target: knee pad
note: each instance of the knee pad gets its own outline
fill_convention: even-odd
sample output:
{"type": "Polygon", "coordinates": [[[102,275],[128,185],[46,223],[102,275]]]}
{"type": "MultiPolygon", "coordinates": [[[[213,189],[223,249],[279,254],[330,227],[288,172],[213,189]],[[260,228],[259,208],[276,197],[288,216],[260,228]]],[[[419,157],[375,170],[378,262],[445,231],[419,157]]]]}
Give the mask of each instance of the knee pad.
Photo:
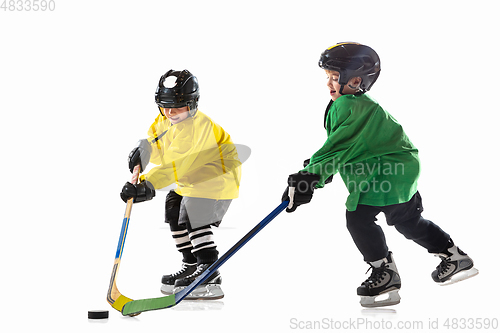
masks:
{"type": "Polygon", "coordinates": [[[179,215],[181,202],[183,197],[179,195],[174,191],[172,191],[174,190],[170,191],[166,198],[165,207],[165,223],[167,223],[171,225],[171,227],[175,227],[178,226],[179,215]]]}

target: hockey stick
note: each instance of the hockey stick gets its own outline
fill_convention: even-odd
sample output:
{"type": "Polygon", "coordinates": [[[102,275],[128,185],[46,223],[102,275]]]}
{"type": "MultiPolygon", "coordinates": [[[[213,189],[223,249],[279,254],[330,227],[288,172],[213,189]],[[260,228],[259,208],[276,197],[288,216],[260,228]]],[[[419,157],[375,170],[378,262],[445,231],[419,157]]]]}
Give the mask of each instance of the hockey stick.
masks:
{"type": "MultiPolygon", "coordinates": [[[[220,258],[207,269],[194,281],[188,286],[177,293],[168,296],[155,298],[137,300],[133,300],[126,302],[121,310],[123,315],[133,316],[143,312],[167,308],[175,306],[204,281],[242,247],[260,231],[279,214],[288,206],[289,201],[284,201],[249,232],[220,258]]],[[[113,305],[114,309],[118,308],[113,305]]]]}
{"type": "MultiPolygon", "coordinates": [[[[107,295],[107,300],[110,305],[117,310],[120,311],[126,303],[133,300],[121,294],[118,289],[116,285],[116,280],[121,261],[121,257],[122,255],[130,217],[133,202],[133,198],[128,199],[119,240],[116,253],[109,287],[107,295]]],[[[140,170],[140,163],[134,167],[131,181],[132,185],[137,183],[140,170]]]]}

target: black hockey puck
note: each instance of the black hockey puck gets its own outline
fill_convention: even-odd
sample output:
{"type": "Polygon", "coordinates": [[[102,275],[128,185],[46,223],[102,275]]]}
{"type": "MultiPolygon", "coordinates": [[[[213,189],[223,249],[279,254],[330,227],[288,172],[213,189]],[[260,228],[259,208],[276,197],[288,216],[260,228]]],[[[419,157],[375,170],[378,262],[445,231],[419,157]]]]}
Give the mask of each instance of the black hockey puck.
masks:
{"type": "Polygon", "coordinates": [[[105,310],[91,310],[93,311],[88,311],[88,319],[107,319],[109,316],[109,311],[105,310]]]}

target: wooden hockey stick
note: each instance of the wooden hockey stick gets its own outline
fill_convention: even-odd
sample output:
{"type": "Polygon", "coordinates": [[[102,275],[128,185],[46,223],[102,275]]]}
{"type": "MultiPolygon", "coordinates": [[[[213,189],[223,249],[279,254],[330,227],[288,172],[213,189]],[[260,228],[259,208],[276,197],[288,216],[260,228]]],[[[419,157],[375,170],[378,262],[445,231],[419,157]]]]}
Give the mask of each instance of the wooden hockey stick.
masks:
{"type": "MultiPolygon", "coordinates": [[[[116,285],[116,280],[120,265],[128,227],[133,202],[133,198],[128,199],[120,235],[113,267],[110,283],[107,295],[107,300],[110,305],[117,310],[121,311],[124,305],[124,304],[133,300],[121,294],[118,289],[116,285]]],[[[140,171],[140,163],[134,167],[131,182],[133,184],[137,184],[138,178],[140,171]]]]}

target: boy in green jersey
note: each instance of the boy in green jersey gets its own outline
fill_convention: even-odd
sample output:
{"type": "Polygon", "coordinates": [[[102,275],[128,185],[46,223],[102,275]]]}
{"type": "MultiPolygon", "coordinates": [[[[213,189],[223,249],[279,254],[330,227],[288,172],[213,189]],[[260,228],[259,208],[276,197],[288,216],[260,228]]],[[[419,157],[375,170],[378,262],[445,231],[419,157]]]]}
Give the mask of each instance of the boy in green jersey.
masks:
{"type": "Polygon", "coordinates": [[[300,205],[310,202],[315,188],[320,188],[331,181],[333,175],[339,172],[349,192],[346,204],[347,227],[357,247],[372,270],[371,275],[357,290],[362,306],[371,307],[394,305],[400,302],[398,291],[402,284],[392,254],[388,249],[383,231],[375,222],[378,214],[383,212],[389,225],[393,226],[402,234],[441,258],[442,262],[431,275],[435,282],[443,285],[459,281],[477,274],[472,259],[455,245],[448,234],[435,224],[421,216],[423,209],[421,197],[417,189],[420,166],[418,151],[406,135],[401,125],[375,101],[365,94],[376,81],[380,73],[380,60],[376,52],[367,46],[356,43],[340,43],[325,50],[321,55],[319,66],[325,70],[331,99],[325,113],[324,124],[327,134],[327,139],[324,144],[304,165],[304,169],[288,177],[288,187],[282,199],[291,201],[286,212],[293,212],[300,205]],[[376,300],[382,294],[388,294],[388,299],[376,300]]]}

